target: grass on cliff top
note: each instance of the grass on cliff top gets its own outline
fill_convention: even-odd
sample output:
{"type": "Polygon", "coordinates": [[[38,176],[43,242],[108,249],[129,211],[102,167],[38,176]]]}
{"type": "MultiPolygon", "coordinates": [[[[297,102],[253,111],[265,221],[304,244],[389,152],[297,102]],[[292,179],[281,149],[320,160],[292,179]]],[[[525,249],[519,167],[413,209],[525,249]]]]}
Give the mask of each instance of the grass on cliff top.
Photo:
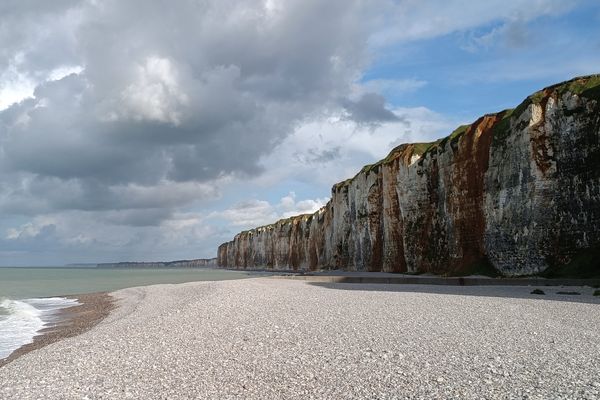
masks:
{"type": "Polygon", "coordinates": [[[507,139],[510,134],[510,121],[515,112],[515,109],[508,109],[501,112],[501,118],[492,128],[492,139],[494,144],[499,142],[503,142],[507,139]]]}
{"type": "Polygon", "coordinates": [[[396,159],[397,154],[403,151],[407,146],[412,145],[413,147],[413,154],[421,155],[434,143],[430,142],[418,142],[420,143],[403,144],[395,147],[385,158],[381,160],[376,163],[368,165],[362,168],[359,174],[363,172],[369,172],[373,171],[378,172],[378,168],[383,165],[387,165],[396,159]]]}
{"type": "Polygon", "coordinates": [[[472,125],[469,124],[465,125],[461,125],[454,130],[450,135],[442,139],[439,144],[441,146],[445,146],[445,145],[448,141],[452,142],[456,142],[457,141],[466,133],[468,129],[468,128],[472,125]]]}
{"type": "Polygon", "coordinates": [[[336,191],[341,188],[349,186],[351,182],[355,180],[360,174],[367,174],[373,172],[377,173],[382,165],[388,165],[396,159],[398,154],[405,149],[408,145],[413,145],[413,154],[421,155],[425,153],[430,147],[437,142],[430,142],[428,143],[418,143],[402,144],[392,149],[388,155],[383,159],[375,163],[366,165],[353,177],[334,184],[332,190],[336,191]]]}
{"type": "Polygon", "coordinates": [[[255,232],[260,229],[266,229],[292,222],[294,220],[298,220],[306,217],[309,219],[319,212],[319,210],[314,213],[310,214],[310,213],[301,214],[285,218],[280,219],[270,224],[259,226],[255,228],[247,230],[241,231],[238,235],[244,235],[256,233],[255,232]]]}
{"type": "Polygon", "coordinates": [[[453,143],[457,142],[468,130],[472,124],[459,125],[450,135],[443,138],[441,138],[432,143],[428,143],[426,147],[423,147],[423,150],[421,154],[421,158],[425,158],[427,156],[435,150],[442,148],[443,149],[448,142],[453,143]]]}
{"type": "MultiPolygon", "coordinates": [[[[493,128],[493,139],[495,143],[502,141],[507,138],[510,133],[510,120],[513,116],[518,118],[531,104],[539,104],[551,91],[556,91],[560,94],[566,93],[567,91],[583,97],[600,101],[600,74],[579,77],[547,87],[530,95],[520,104],[516,108],[505,110],[499,113],[502,117],[493,128]]],[[[414,149],[414,154],[420,154],[421,160],[429,156],[436,151],[445,146],[448,142],[452,143],[459,140],[467,131],[472,124],[468,124],[459,126],[449,135],[434,142],[422,143],[413,143],[414,149]]],[[[354,177],[338,183],[333,186],[332,190],[335,191],[348,186],[359,175],[365,173],[378,172],[380,166],[387,164],[394,160],[397,153],[410,144],[402,144],[391,151],[387,157],[375,163],[364,166],[354,177]]]]}
{"type": "Polygon", "coordinates": [[[558,85],[556,88],[561,95],[567,91],[587,98],[598,99],[598,95],[600,92],[600,74],[596,75],[592,75],[583,77],[579,77],[563,83],[558,85]]]}
{"type": "Polygon", "coordinates": [[[471,124],[466,124],[458,127],[449,135],[434,142],[424,142],[405,144],[400,145],[396,147],[383,159],[375,163],[366,165],[352,178],[346,180],[335,184],[333,187],[333,191],[335,191],[350,184],[359,174],[367,174],[373,172],[377,173],[382,165],[386,165],[390,163],[395,159],[397,154],[403,150],[406,146],[411,145],[413,146],[413,155],[419,155],[421,159],[434,150],[445,145],[449,141],[454,142],[459,140],[461,136],[466,133],[471,124]]]}
{"type": "Polygon", "coordinates": [[[573,78],[573,79],[549,86],[530,95],[520,104],[515,109],[514,115],[517,117],[521,115],[530,104],[540,104],[544,98],[554,91],[555,91],[560,95],[569,92],[585,98],[600,101],[600,74],[592,75],[573,78]]]}

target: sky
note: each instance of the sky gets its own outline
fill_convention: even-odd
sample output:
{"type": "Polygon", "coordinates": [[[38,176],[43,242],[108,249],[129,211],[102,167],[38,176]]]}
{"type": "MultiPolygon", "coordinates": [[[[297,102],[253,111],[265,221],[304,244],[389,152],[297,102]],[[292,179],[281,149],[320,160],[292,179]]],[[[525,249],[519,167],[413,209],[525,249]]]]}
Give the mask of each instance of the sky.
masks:
{"type": "Polygon", "coordinates": [[[478,2],[467,0],[154,0],[3,0],[0,4],[0,265],[49,265],[125,261],[154,261],[215,257],[218,244],[231,240],[237,232],[296,214],[314,212],[328,201],[333,183],[353,176],[362,166],[382,158],[399,143],[431,141],[448,134],[458,125],[474,121],[479,115],[517,106],[530,92],[576,76],[600,72],[600,2],[593,0],[490,0],[478,2]]]}

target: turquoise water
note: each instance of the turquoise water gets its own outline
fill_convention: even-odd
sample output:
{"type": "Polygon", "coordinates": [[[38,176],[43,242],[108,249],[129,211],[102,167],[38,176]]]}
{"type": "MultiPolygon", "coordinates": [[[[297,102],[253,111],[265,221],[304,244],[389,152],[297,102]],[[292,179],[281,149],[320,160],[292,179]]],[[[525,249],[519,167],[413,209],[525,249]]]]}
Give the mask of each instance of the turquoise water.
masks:
{"type": "Polygon", "coordinates": [[[0,298],[20,299],[88,293],[104,291],[112,291],[128,287],[167,283],[180,283],[194,281],[212,281],[247,278],[252,275],[248,272],[198,268],[64,268],[52,268],[48,267],[36,268],[0,268],[0,298]]]}

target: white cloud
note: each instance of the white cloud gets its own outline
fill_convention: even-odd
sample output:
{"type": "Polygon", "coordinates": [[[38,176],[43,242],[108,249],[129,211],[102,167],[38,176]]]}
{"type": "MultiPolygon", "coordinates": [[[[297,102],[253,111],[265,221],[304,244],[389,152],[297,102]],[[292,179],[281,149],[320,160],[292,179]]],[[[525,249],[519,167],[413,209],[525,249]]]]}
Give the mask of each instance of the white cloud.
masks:
{"type": "Polygon", "coordinates": [[[386,0],[383,5],[379,23],[380,27],[370,40],[373,46],[385,46],[400,42],[413,41],[431,38],[484,25],[496,21],[516,20],[527,21],[545,15],[557,15],[563,13],[576,6],[578,1],[567,2],[560,0],[492,0],[481,1],[461,0],[406,0],[402,1],[386,0]]]}
{"type": "Polygon", "coordinates": [[[74,74],[79,74],[83,71],[83,67],[78,65],[64,65],[66,66],[61,66],[52,70],[48,75],[46,80],[51,81],[56,81],[61,79],[69,75],[74,74]]]}
{"type": "Polygon", "coordinates": [[[56,220],[52,218],[43,216],[36,218],[32,221],[15,228],[11,228],[7,230],[5,238],[11,240],[19,240],[36,238],[37,237],[50,229],[54,229],[56,225],[56,220]]]}
{"type": "MultiPolygon", "coordinates": [[[[0,111],[6,109],[11,105],[32,96],[37,83],[26,74],[20,72],[14,61],[4,71],[0,71],[0,111]]],[[[16,59],[22,58],[22,55],[16,55],[16,59]]]]}
{"type": "Polygon", "coordinates": [[[209,239],[226,240],[222,229],[210,224],[200,213],[175,213],[156,226],[136,226],[116,224],[107,217],[114,217],[114,211],[95,211],[91,212],[65,211],[47,215],[34,217],[31,221],[6,230],[4,238],[0,239],[1,253],[22,257],[31,251],[34,246],[37,253],[50,257],[44,262],[55,262],[59,260],[106,262],[127,260],[142,261],[168,260],[186,258],[212,257],[217,249],[209,239]]]}
{"type": "Polygon", "coordinates": [[[278,208],[282,211],[282,217],[285,218],[297,215],[304,214],[310,214],[315,212],[321,208],[327,203],[328,199],[326,198],[308,199],[296,201],[296,193],[292,191],[288,195],[283,197],[280,201],[278,208]]]}
{"type": "MultiPolygon", "coordinates": [[[[25,99],[34,97],[35,88],[40,84],[49,81],[57,81],[71,74],[79,74],[84,69],[80,66],[63,66],[56,68],[37,77],[33,77],[27,73],[21,72],[18,66],[12,63],[8,67],[0,73],[0,112],[13,104],[17,103],[25,99]]],[[[20,53],[16,57],[22,64],[22,54],[20,53]]]]}
{"type": "Polygon", "coordinates": [[[447,135],[457,126],[464,122],[447,117],[423,107],[407,108],[398,107],[391,110],[398,117],[397,121],[386,122],[376,126],[362,125],[344,118],[342,114],[308,122],[299,126],[293,134],[289,136],[269,155],[263,158],[262,163],[266,172],[252,180],[259,186],[269,187],[285,180],[293,179],[306,182],[323,188],[323,193],[328,193],[331,185],[354,175],[366,164],[372,163],[385,157],[393,147],[403,143],[428,142],[447,135]]]}
{"type": "Polygon", "coordinates": [[[272,204],[267,201],[255,199],[241,202],[230,208],[223,211],[211,213],[210,218],[222,218],[230,222],[234,227],[249,228],[273,223],[280,219],[301,214],[309,214],[315,212],[326,204],[328,200],[328,198],[308,199],[297,201],[295,192],[290,192],[289,194],[281,198],[278,204],[272,204]]]}
{"type": "MultiPolygon", "coordinates": [[[[380,159],[401,142],[430,141],[449,133],[459,122],[424,107],[392,108],[384,97],[419,90],[429,83],[412,70],[409,77],[394,79],[362,79],[367,69],[388,47],[483,26],[507,24],[562,12],[576,3],[553,0],[427,1],[407,0],[286,0],[210,0],[199,2],[96,1],[58,0],[3,3],[0,42],[0,204],[1,222],[0,254],[29,255],[46,264],[75,255],[82,260],[160,259],[213,256],[216,246],[241,227],[252,227],[295,214],[312,212],[324,204],[332,184],[352,176],[364,165],[380,159]],[[279,199],[269,197],[274,185],[285,187],[279,193],[297,190],[279,199]],[[234,206],[219,212],[219,196],[234,206]],[[248,186],[264,191],[264,196],[239,189],[248,186]]],[[[562,68],[541,57],[537,64],[495,63],[478,75],[500,80],[562,68]]],[[[475,32],[474,40],[479,49],[497,40],[498,33],[475,32]]],[[[580,59],[569,59],[569,71],[586,71],[598,63],[577,64],[580,59]]],[[[518,30],[511,35],[519,42],[518,30]]]]}
{"type": "Polygon", "coordinates": [[[240,202],[231,208],[220,212],[213,213],[211,217],[220,217],[225,219],[230,222],[233,226],[240,227],[247,227],[267,224],[275,221],[278,217],[277,213],[273,206],[267,201],[254,199],[240,202]]]}
{"type": "Polygon", "coordinates": [[[137,66],[135,81],[122,91],[122,98],[125,111],[135,119],[141,120],[145,119],[171,123],[179,126],[185,108],[189,103],[189,98],[180,85],[177,72],[173,64],[168,58],[154,57],[148,57],[143,64],[137,66]]]}
{"type": "Polygon", "coordinates": [[[203,201],[216,199],[221,196],[219,190],[220,180],[200,183],[192,181],[188,182],[178,182],[163,180],[154,185],[147,186],[131,183],[124,186],[116,186],[109,188],[114,198],[120,200],[121,207],[140,208],[165,207],[173,207],[185,205],[195,201],[203,201]]]}

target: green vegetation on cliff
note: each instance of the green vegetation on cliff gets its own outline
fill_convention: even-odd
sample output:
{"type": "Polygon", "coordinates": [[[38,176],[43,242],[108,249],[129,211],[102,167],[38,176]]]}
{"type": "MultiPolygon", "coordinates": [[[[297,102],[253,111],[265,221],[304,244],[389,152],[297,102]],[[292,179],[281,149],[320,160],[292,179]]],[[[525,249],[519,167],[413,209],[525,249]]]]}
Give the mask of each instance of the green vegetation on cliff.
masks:
{"type": "Polygon", "coordinates": [[[598,221],[598,195],[596,182],[599,156],[598,137],[598,113],[600,102],[591,99],[600,91],[600,76],[591,76],[548,87],[529,96],[516,108],[482,116],[471,124],[459,126],[447,136],[432,143],[404,144],[396,147],[382,160],[365,166],[353,177],[333,186],[332,198],[323,211],[310,215],[287,218],[236,236],[233,247],[220,248],[219,255],[225,265],[264,265],[295,269],[334,268],[394,272],[426,272],[451,276],[475,275],[498,276],[524,276],[535,274],[553,278],[600,278],[598,234],[594,221],[598,221]],[[538,190],[539,182],[552,182],[542,191],[538,190]],[[549,171],[551,161],[557,167],[549,171]],[[592,248],[583,250],[584,243],[592,248]]]}
{"type": "Polygon", "coordinates": [[[531,104],[540,104],[553,93],[555,93],[561,96],[568,92],[575,94],[579,96],[598,101],[600,98],[600,74],[587,76],[579,77],[553,85],[538,91],[527,97],[520,105],[515,108],[513,115],[518,118],[531,104]]]}
{"type": "MultiPolygon", "coordinates": [[[[500,119],[492,128],[494,143],[499,143],[507,139],[510,133],[510,123],[513,118],[517,118],[532,104],[540,104],[555,92],[560,95],[569,92],[591,99],[600,100],[600,75],[589,75],[591,76],[580,77],[545,88],[530,95],[514,109],[503,110],[499,113],[500,119]]],[[[366,165],[353,177],[333,185],[332,191],[336,191],[349,186],[360,174],[378,173],[381,166],[390,164],[409,146],[413,146],[413,154],[420,155],[421,160],[440,150],[443,150],[448,143],[456,143],[467,133],[473,124],[465,124],[458,127],[449,135],[434,142],[403,144],[396,147],[383,159],[375,163],[366,165]]]]}

